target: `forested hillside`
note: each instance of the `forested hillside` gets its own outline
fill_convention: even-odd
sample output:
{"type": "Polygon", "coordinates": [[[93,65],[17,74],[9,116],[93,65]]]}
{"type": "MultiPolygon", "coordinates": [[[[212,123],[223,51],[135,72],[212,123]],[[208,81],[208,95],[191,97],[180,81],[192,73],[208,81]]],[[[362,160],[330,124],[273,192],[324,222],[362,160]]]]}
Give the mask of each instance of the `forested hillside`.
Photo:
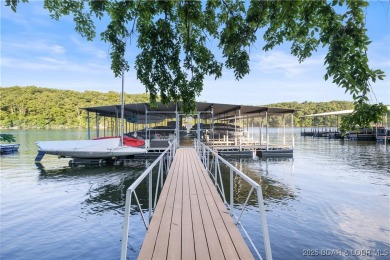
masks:
{"type": "MultiPolygon", "coordinates": [[[[23,87],[16,86],[7,88],[0,88],[0,93],[1,101],[0,106],[1,110],[0,119],[0,128],[18,127],[23,128],[87,128],[86,112],[81,109],[82,108],[94,106],[119,104],[121,101],[121,97],[120,93],[112,91],[105,93],[94,91],[90,91],[80,92],[76,91],[41,88],[33,86],[23,87]]],[[[125,103],[148,102],[148,94],[125,94],[125,103]]]]}
{"type": "MultiPolygon", "coordinates": [[[[0,95],[1,99],[0,106],[0,128],[9,128],[13,127],[22,128],[87,128],[86,113],[80,108],[94,106],[119,104],[121,99],[120,93],[112,91],[106,93],[94,91],[90,91],[80,92],[76,91],[41,88],[33,86],[24,87],[14,86],[16,87],[0,88],[0,95]]],[[[353,109],[353,103],[344,101],[316,102],[306,102],[301,103],[295,102],[289,102],[265,105],[265,106],[298,109],[302,110],[295,113],[294,118],[294,122],[297,127],[300,123],[299,116],[306,114],[318,113],[348,109],[353,109]]],[[[125,94],[125,103],[131,103],[148,102],[148,94],[125,94]]],[[[281,118],[271,118],[270,123],[271,126],[277,126],[281,125],[281,118]]],[[[311,119],[309,118],[302,121],[304,125],[311,126],[311,119]]]]}

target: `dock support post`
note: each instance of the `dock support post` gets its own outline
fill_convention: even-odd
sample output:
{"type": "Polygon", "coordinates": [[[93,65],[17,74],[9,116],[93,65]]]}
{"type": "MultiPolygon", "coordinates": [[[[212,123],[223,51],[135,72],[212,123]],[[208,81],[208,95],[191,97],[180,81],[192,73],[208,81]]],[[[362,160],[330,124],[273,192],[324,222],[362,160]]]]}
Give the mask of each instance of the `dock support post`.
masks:
{"type": "Polygon", "coordinates": [[[180,121],[180,117],[179,115],[177,103],[176,102],[175,109],[176,122],[175,131],[177,144],[180,146],[180,126],[181,128],[180,121]]]}
{"type": "Polygon", "coordinates": [[[149,149],[150,147],[150,141],[151,137],[149,136],[148,135],[148,119],[147,121],[148,115],[148,110],[146,104],[145,107],[145,137],[146,143],[145,141],[146,147],[146,149],[149,149]]]}
{"type": "Polygon", "coordinates": [[[283,114],[283,143],[284,147],[286,143],[285,130],[285,123],[286,125],[285,118],[285,114],[283,114]]]}
{"type": "Polygon", "coordinates": [[[212,104],[211,109],[211,118],[212,134],[211,132],[212,140],[212,147],[216,146],[215,145],[215,139],[214,124],[214,109],[212,104]]]}
{"type": "Polygon", "coordinates": [[[123,146],[124,142],[123,138],[124,134],[124,71],[122,71],[122,81],[121,98],[121,112],[120,129],[120,145],[123,146]]]}
{"type": "Polygon", "coordinates": [[[38,151],[38,153],[35,159],[35,163],[40,163],[40,162],[44,156],[45,154],[46,153],[42,151],[38,151]]]}
{"type": "Polygon", "coordinates": [[[295,144],[294,129],[294,115],[292,111],[291,116],[291,122],[292,138],[292,148],[294,148],[295,144]]]}
{"type": "Polygon", "coordinates": [[[237,133],[236,135],[237,131],[237,121],[236,116],[236,112],[235,110],[234,125],[234,145],[237,146],[237,133]]]}
{"type": "Polygon", "coordinates": [[[266,113],[266,149],[268,152],[269,148],[269,143],[268,128],[268,111],[266,111],[265,115],[266,113]]]}
{"type": "Polygon", "coordinates": [[[119,114],[118,108],[115,106],[115,131],[114,129],[115,133],[115,136],[119,136],[118,122],[119,114]]]}
{"type": "Polygon", "coordinates": [[[88,110],[87,113],[87,118],[88,132],[88,140],[92,139],[91,138],[90,131],[90,115],[88,110]]]}
{"type": "Polygon", "coordinates": [[[239,132],[240,130],[239,137],[239,150],[241,153],[242,149],[242,135],[244,130],[243,127],[243,118],[241,118],[241,109],[238,110],[239,116],[239,128],[240,126],[239,132]]]}
{"type": "Polygon", "coordinates": [[[106,116],[104,116],[103,119],[103,136],[106,136],[106,116]]]}
{"type": "Polygon", "coordinates": [[[200,140],[201,138],[200,134],[201,130],[200,127],[200,111],[197,116],[197,140],[200,140]]]}
{"type": "Polygon", "coordinates": [[[99,136],[99,128],[100,122],[99,113],[94,114],[96,115],[95,119],[96,123],[95,121],[96,125],[96,138],[100,137],[99,136]]]}

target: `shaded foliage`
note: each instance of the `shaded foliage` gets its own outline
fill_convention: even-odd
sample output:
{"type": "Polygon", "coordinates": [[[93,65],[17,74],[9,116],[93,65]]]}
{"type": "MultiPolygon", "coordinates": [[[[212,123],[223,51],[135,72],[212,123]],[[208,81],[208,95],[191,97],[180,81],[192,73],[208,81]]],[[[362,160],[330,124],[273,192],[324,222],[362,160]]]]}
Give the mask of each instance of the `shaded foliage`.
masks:
{"type": "Polygon", "coordinates": [[[9,142],[7,143],[15,142],[15,137],[11,134],[0,134],[0,142],[9,142]]]}
{"type": "MultiPolygon", "coordinates": [[[[184,100],[184,112],[194,111],[196,97],[202,92],[204,76],[221,77],[223,66],[234,71],[236,79],[241,79],[250,72],[250,48],[259,44],[258,37],[260,33],[264,41],[263,50],[268,51],[285,42],[291,42],[291,52],[301,63],[320,47],[327,47],[327,53],[324,61],[326,68],[325,80],[331,79],[333,83],[349,92],[355,101],[356,116],[350,117],[350,123],[345,123],[346,127],[355,124],[359,125],[369,121],[375,121],[386,108],[383,104],[370,104],[368,98],[372,83],[385,77],[383,70],[370,68],[368,64],[367,50],[370,43],[365,26],[365,9],[369,4],[368,0],[267,1],[252,0],[248,2],[235,0],[185,1],[145,1],[141,0],[129,1],[111,1],[107,0],[93,1],[58,0],[44,0],[44,8],[48,10],[52,18],[57,20],[64,16],[72,16],[75,23],[75,30],[88,40],[92,40],[96,35],[95,23],[107,16],[109,21],[106,29],[100,35],[102,40],[110,44],[111,67],[115,75],[119,76],[130,67],[125,57],[126,48],[132,36],[137,36],[137,46],[140,50],[135,62],[137,76],[149,92],[152,106],[159,95],[164,102],[184,100]],[[218,41],[218,47],[222,52],[223,62],[219,61],[207,45],[210,39],[218,41]]],[[[6,0],[6,5],[16,12],[18,0],[6,0]]]]}
{"type": "Polygon", "coordinates": [[[356,130],[360,128],[369,128],[372,123],[378,123],[382,122],[383,116],[388,112],[386,107],[379,105],[373,105],[369,106],[364,103],[357,105],[355,103],[354,111],[353,113],[345,116],[342,122],[340,129],[344,133],[351,130],[356,130]]]}

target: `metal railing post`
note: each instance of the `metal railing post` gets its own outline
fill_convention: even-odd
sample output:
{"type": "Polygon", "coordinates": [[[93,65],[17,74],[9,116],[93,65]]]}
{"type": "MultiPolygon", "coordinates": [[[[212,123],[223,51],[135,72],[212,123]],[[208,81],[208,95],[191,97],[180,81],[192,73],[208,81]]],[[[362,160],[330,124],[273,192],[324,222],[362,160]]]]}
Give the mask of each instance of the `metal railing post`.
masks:
{"type": "Polygon", "coordinates": [[[217,160],[218,160],[214,155],[214,176],[215,186],[217,186],[217,160]]]}
{"type": "Polygon", "coordinates": [[[150,171],[149,176],[149,183],[148,187],[149,197],[149,224],[150,222],[153,214],[152,207],[152,175],[153,171],[154,170],[150,171]]]}
{"type": "Polygon", "coordinates": [[[207,165],[207,169],[210,169],[211,165],[210,164],[210,154],[209,150],[206,150],[206,155],[207,165]]]}
{"type": "Polygon", "coordinates": [[[233,180],[234,182],[233,177],[233,169],[230,168],[230,215],[233,216],[233,203],[234,205],[233,201],[234,197],[233,196],[233,186],[234,188],[233,180]]]}
{"type": "Polygon", "coordinates": [[[157,180],[156,182],[155,197],[153,207],[154,209],[156,206],[157,200],[157,196],[159,185],[158,185],[161,177],[161,187],[162,189],[163,179],[162,175],[163,169],[163,165],[164,159],[162,159],[159,164],[157,180]]]}
{"type": "Polygon", "coordinates": [[[224,189],[222,178],[222,173],[220,167],[219,161],[217,157],[215,155],[215,159],[217,162],[217,166],[216,164],[219,174],[220,186],[221,184],[220,189],[221,190],[223,197],[225,203],[226,201],[224,189]]]}
{"type": "Polygon", "coordinates": [[[121,255],[121,260],[126,260],[127,256],[127,250],[128,238],[129,228],[130,214],[131,196],[132,192],[129,188],[126,193],[125,212],[125,218],[123,228],[122,242],[121,255]]]}
{"type": "MultiPolygon", "coordinates": [[[[161,175],[160,178],[161,176],[160,180],[161,190],[163,186],[163,179],[164,173],[168,171],[168,166],[166,162],[165,164],[163,159],[161,163],[162,163],[161,172],[159,168],[159,170],[161,174],[159,175],[161,175]],[[165,170],[164,168],[165,165],[165,170]]],[[[156,185],[158,188],[158,182],[157,180],[156,185]]],[[[166,156],[165,158],[167,158],[166,156]]]]}
{"type": "Polygon", "coordinates": [[[256,189],[257,193],[259,209],[261,214],[261,218],[263,234],[264,244],[265,251],[267,260],[272,260],[272,253],[271,248],[269,235],[267,222],[265,213],[266,213],[263,199],[262,194],[261,186],[259,184],[256,189]]]}

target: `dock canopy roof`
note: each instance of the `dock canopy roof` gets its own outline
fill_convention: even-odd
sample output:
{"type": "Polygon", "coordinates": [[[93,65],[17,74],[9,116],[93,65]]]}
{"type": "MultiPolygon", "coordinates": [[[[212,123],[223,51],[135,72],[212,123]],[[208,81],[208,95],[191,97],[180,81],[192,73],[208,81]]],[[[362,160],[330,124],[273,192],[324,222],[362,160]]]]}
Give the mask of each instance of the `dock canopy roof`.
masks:
{"type": "MultiPolygon", "coordinates": [[[[301,116],[302,117],[318,117],[325,116],[340,115],[344,115],[353,113],[354,110],[342,110],[338,111],[326,112],[322,113],[312,114],[301,116]]],[[[387,108],[390,112],[390,106],[387,106],[387,108]]]]}
{"type": "MultiPolygon", "coordinates": [[[[226,118],[236,116],[241,116],[256,117],[260,115],[265,115],[266,111],[268,115],[280,115],[292,113],[298,110],[290,109],[276,108],[261,106],[249,106],[243,105],[223,104],[200,102],[196,102],[197,112],[209,112],[213,111],[214,118],[226,118]]],[[[124,110],[125,116],[138,115],[144,115],[148,112],[174,113],[177,109],[179,113],[183,102],[172,103],[165,105],[159,102],[157,104],[157,108],[151,108],[150,103],[142,103],[124,104],[124,110]]],[[[102,116],[113,117],[117,116],[121,109],[121,104],[116,105],[82,108],[89,112],[95,112],[102,116]]]]}
{"type": "Polygon", "coordinates": [[[302,117],[318,117],[323,116],[340,115],[350,114],[354,111],[352,110],[343,110],[339,111],[328,112],[322,113],[312,114],[301,116],[302,117]]]}

